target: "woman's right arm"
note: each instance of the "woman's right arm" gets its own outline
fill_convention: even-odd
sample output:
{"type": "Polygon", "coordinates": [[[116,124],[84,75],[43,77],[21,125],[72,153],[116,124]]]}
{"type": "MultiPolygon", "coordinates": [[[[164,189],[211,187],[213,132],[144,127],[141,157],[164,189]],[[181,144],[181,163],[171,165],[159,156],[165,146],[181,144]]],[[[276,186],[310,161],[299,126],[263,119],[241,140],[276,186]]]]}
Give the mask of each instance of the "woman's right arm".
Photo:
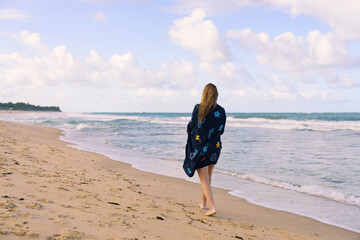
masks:
{"type": "Polygon", "coordinates": [[[223,113],[220,120],[221,123],[219,129],[220,135],[222,135],[224,133],[226,121],[226,113],[224,109],[223,112],[223,113]]]}

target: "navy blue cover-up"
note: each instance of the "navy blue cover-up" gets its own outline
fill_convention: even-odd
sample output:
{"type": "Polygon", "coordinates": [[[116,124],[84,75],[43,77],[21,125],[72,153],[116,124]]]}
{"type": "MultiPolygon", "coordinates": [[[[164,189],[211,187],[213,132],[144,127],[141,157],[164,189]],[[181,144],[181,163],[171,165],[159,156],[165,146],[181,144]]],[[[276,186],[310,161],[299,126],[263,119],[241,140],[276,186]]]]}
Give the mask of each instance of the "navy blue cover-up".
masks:
{"type": "Polygon", "coordinates": [[[216,164],[219,158],[222,146],[220,137],[223,133],[225,128],[226,118],[226,114],[224,108],[218,105],[204,118],[203,122],[200,123],[198,119],[199,107],[198,103],[194,108],[191,119],[187,126],[187,131],[188,135],[185,154],[186,154],[183,166],[184,170],[189,177],[193,176],[196,169],[208,166],[212,164],[216,164]]]}

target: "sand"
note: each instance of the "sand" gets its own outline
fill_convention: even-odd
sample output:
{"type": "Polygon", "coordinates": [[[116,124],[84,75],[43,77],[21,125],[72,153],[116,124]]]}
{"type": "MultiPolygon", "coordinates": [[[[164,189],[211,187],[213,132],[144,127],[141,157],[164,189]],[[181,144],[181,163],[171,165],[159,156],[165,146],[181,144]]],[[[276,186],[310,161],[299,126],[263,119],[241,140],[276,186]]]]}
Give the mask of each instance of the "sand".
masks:
{"type": "Polygon", "coordinates": [[[79,150],[68,146],[72,144],[59,140],[62,131],[52,128],[0,121],[0,239],[156,239],[265,239],[274,240],[289,239],[330,240],[347,239],[360,240],[360,234],[332,226],[307,218],[250,204],[244,200],[229,195],[227,191],[222,189],[213,189],[219,213],[213,217],[207,217],[203,215],[205,211],[197,208],[201,196],[200,185],[180,179],[163,176],[134,169],[130,165],[110,159],[102,155],[79,150]]]}

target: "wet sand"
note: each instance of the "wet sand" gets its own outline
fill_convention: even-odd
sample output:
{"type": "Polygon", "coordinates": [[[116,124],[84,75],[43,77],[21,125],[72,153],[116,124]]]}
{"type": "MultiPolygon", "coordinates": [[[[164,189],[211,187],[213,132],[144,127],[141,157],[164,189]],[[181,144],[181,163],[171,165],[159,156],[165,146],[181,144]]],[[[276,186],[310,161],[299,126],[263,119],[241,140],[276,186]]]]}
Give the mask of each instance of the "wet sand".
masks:
{"type": "Polygon", "coordinates": [[[215,188],[214,194],[219,214],[213,217],[204,216],[205,211],[198,208],[201,192],[200,184],[137,170],[127,164],[112,160],[102,155],[79,150],[68,146],[72,144],[59,140],[62,131],[52,128],[0,121],[0,239],[154,239],[265,239],[274,240],[289,239],[330,240],[347,239],[360,240],[360,234],[329,225],[304,217],[251,204],[242,199],[231,196],[226,190],[215,188]]]}

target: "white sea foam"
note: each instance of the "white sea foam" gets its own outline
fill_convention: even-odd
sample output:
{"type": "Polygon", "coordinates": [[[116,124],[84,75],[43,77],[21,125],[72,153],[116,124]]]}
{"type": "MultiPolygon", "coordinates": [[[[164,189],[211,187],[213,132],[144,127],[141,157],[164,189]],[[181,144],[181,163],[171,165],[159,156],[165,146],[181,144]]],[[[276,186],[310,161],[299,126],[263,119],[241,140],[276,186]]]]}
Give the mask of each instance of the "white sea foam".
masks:
{"type": "Polygon", "coordinates": [[[147,115],[143,116],[133,115],[129,115],[107,114],[103,114],[81,113],[65,113],[67,116],[67,118],[73,118],[80,119],[86,121],[101,121],[105,122],[117,120],[128,120],[142,122],[148,122],[160,124],[167,124],[182,125],[187,124],[190,119],[190,117],[156,117],[147,115]]]}
{"type": "MultiPolygon", "coordinates": [[[[227,119],[227,127],[255,128],[285,130],[320,131],[349,130],[356,131],[360,131],[360,121],[332,121],[310,120],[273,119],[257,118],[235,118],[230,115],[227,119]]],[[[27,116],[20,114],[10,120],[20,121],[22,120],[22,116],[28,120],[30,118],[36,123],[41,123],[42,119],[68,119],[70,118],[85,121],[101,121],[105,122],[117,120],[128,120],[142,122],[148,122],[160,124],[181,125],[186,125],[190,119],[190,117],[180,116],[182,117],[162,117],[130,115],[106,114],[78,113],[56,113],[48,114],[44,113],[39,115],[31,115],[26,114],[27,116]]]]}
{"type": "Polygon", "coordinates": [[[182,120],[179,118],[178,120],[170,119],[159,119],[151,120],[152,123],[165,124],[180,125],[186,125],[187,123],[187,121],[182,120]]]}
{"type": "Polygon", "coordinates": [[[225,174],[240,178],[246,180],[271,186],[284,189],[298,192],[327,199],[355,206],[360,207],[360,197],[350,194],[342,193],[332,189],[326,189],[326,188],[314,185],[296,185],[286,182],[272,180],[260,177],[250,174],[241,174],[225,170],[215,169],[215,171],[225,174]]]}
{"type": "MultiPolygon", "coordinates": [[[[257,118],[251,118],[241,119],[230,116],[227,119],[227,126],[230,127],[257,128],[269,129],[288,130],[318,131],[350,130],[356,131],[360,131],[360,121],[332,121],[310,120],[273,119],[257,118]]],[[[186,125],[190,119],[190,117],[164,117],[142,116],[121,115],[101,114],[95,114],[81,113],[79,114],[72,114],[68,116],[81,118],[85,120],[102,121],[127,120],[142,122],[148,122],[160,124],[182,125],[186,125]]]]}
{"type": "Polygon", "coordinates": [[[77,130],[81,130],[87,128],[92,128],[93,126],[89,124],[83,123],[79,123],[81,124],[77,124],[76,127],[77,130]]]}
{"type": "Polygon", "coordinates": [[[289,120],[281,119],[277,120],[260,118],[251,118],[243,119],[235,118],[231,116],[227,118],[227,126],[235,127],[254,128],[276,129],[283,130],[302,130],[323,131],[346,130],[360,131],[360,121],[331,121],[309,120],[289,120]]]}
{"type": "Polygon", "coordinates": [[[103,114],[93,114],[85,113],[81,113],[79,114],[71,114],[70,117],[80,118],[84,120],[91,121],[101,121],[105,122],[117,120],[134,120],[138,121],[140,117],[136,116],[125,116],[121,115],[103,114]]]}

